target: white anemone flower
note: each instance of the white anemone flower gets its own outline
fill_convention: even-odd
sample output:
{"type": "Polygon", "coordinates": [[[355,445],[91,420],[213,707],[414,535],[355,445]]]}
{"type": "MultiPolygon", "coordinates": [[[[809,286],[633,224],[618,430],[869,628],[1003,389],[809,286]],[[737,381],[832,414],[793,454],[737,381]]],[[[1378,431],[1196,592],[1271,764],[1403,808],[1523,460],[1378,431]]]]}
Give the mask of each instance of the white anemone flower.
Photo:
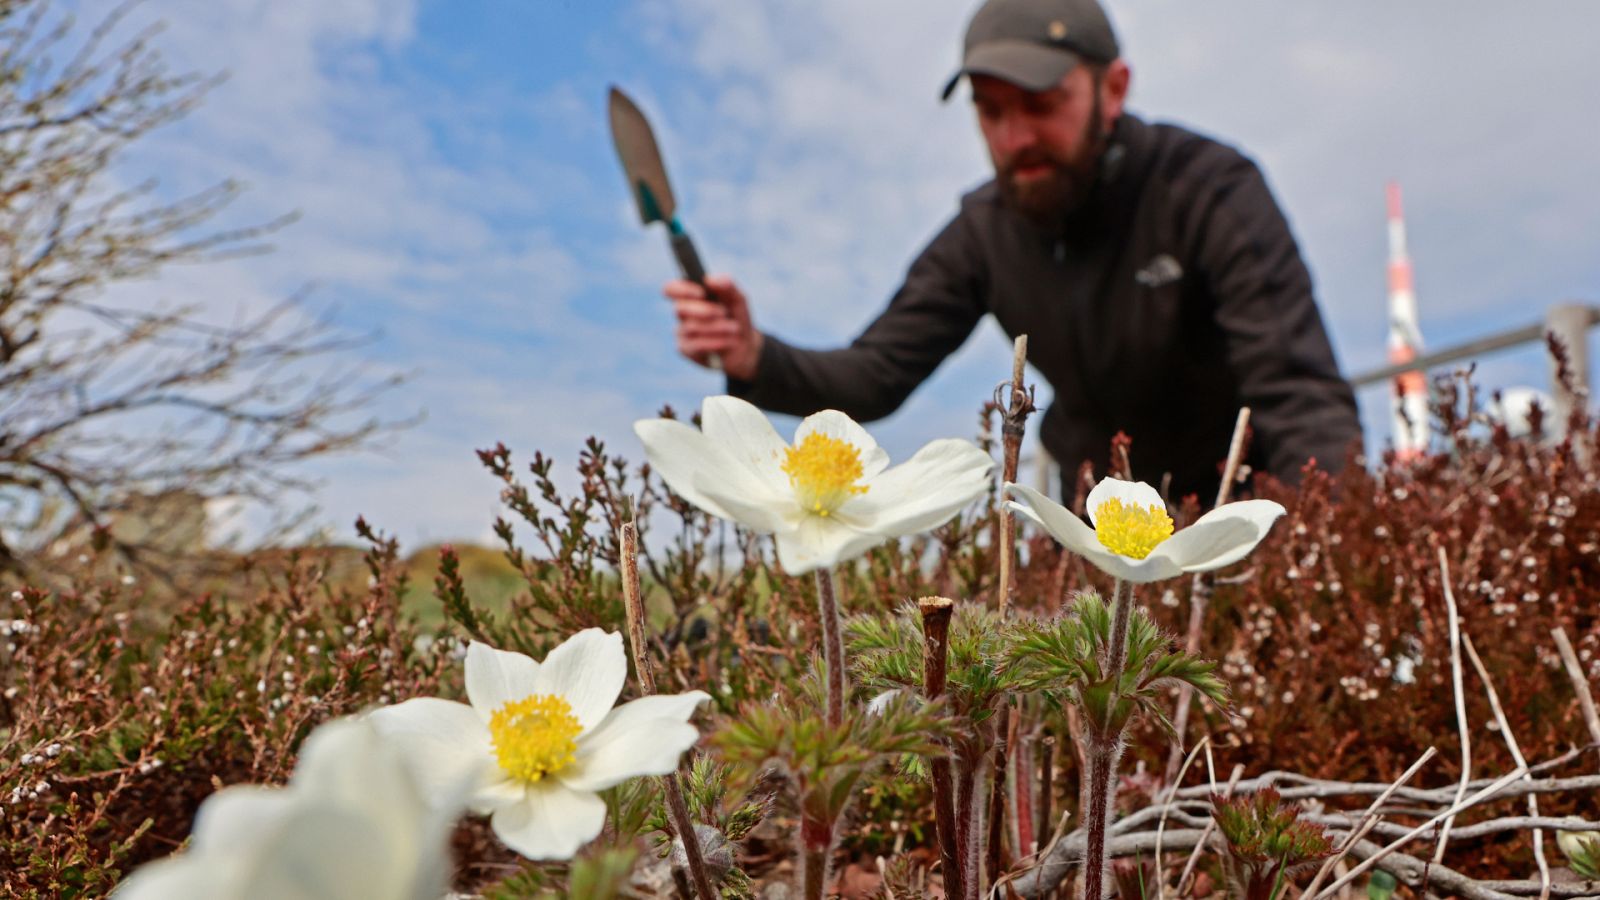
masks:
{"type": "Polygon", "coordinates": [[[1207,571],[1230,565],[1248,555],[1285,511],[1281,504],[1266,500],[1248,500],[1225,504],[1203,515],[1190,526],[1174,534],[1174,525],[1158,492],[1148,484],[1107,477],[1092,489],[1086,503],[1092,527],[1055,501],[1026,486],[1008,482],[1009,507],[1034,521],[1072,552],[1082,556],[1102,570],[1128,583],[1145,583],[1169,579],[1185,573],[1207,571]]]}
{"type": "Polygon", "coordinates": [[[634,425],[652,466],[672,490],[714,515],[775,536],[778,559],[785,570],[796,575],[851,559],[885,540],[928,530],[946,521],[988,488],[993,459],[972,443],[955,439],[939,439],[926,445],[903,464],[888,469],[888,457],[866,430],[840,411],[826,410],[803,419],[790,445],[784,441],[757,407],[735,397],[706,397],[701,410],[701,430],[671,419],[641,420],[634,425]]]}
{"type": "Polygon", "coordinates": [[[113,900],[414,900],[436,900],[446,892],[451,869],[447,841],[468,783],[460,780],[454,788],[457,801],[433,810],[397,752],[363,719],[341,719],[320,726],[303,742],[297,767],[287,787],[231,786],[211,795],[198,810],[188,851],[140,867],[115,890],[113,900]]]}
{"type": "Polygon", "coordinates": [[[491,816],[491,827],[504,844],[530,860],[567,859],[601,832],[607,807],[597,793],[636,776],[668,774],[676,769],[680,756],[698,740],[698,730],[687,722],[697,707],[711,697],[703,691],[643,697],[614,707],[626,679],[627,667],[621,635],[591,628],[572,636],[538,662],[525,655],[471,642],[465,660],[467,704],[436,698],[416,698],[369,713],[376,726],[405,752],[428,787],[444,792],[460,772],[476,770],[481,774],[467,799],[470,809],[491,816]]]}

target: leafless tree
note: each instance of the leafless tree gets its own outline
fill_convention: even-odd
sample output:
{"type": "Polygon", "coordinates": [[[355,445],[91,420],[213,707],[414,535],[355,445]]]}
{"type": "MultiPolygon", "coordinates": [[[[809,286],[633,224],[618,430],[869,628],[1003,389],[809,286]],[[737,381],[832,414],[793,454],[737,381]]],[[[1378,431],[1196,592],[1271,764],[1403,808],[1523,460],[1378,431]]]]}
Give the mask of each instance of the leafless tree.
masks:
{"type": "Polygon", "coordinates": [[[160,542],[114,526],[118,513],[153,497],[244,497],[278,505],[308,488],[299,463],[366,445],[396,424],[371,417],[372,398],[395,382],[351,363],[354,338],[310,313],[298,297],[220,319],[213,299],[150,302],[149,279],[170,264],[210,261],[265,249],[261,239],[288,219],[227,231],[214,223],[239,190],[231,181],[174,200],[153,180],[129,188],[123,158],[131,145],[193,109],[218,79],[173,72],[155,44],[159,27],[130,33],[126,6],[87,30],[45,0],[0,0],[0,570],[28,570],[68,530],[78,530],[135,562],[160,542]],[[128,290],[135,279],[147,282],[138,293],[128,290]]]}

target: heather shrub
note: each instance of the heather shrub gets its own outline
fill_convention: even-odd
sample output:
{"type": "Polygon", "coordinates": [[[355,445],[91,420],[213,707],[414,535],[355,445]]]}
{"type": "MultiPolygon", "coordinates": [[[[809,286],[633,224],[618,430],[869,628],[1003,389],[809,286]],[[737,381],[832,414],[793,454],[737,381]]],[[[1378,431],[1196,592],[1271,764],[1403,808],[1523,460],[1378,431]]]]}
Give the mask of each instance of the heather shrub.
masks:
{"type": "MultiPolygon", "coordinates": [[[[1080,785],[1076,713],[1049,692],[1035,693],[973,648],[1016,640],[996,616],[997,491],[930,533],[881,546],[835,574],[855,653],[850,702],[860,711],[885,688],[921,689],[906,642],[921,640],[906,603],[934,594],[957,599],[960,658],[977,668],[951,675],[951,684],[994,688],[975,706],[956,694],[928,708],[890,699],[880,721],[862,711],[840,738],[820,723],[817,581],[784,573],[769,540],[711,517],[669,490],[651,473],[591,441],[577,456],[576,479],[560,479],[554,458],[538,453],[525,465],[505,446],[479,453],[510,514],[494,527],[518,583],[508,596],[475,597],[455,548],[440,548],[431,585],[414,583],[394,541],[358,522],[364,578],[339,571],[349,552],[311,548],[236,560],[233,577],[191,594],[148,587],[96,556],[55,573],[71,587],[47,591],[12,582],[0,604],[0,894],[19,897],[101,896],[134,866],[183,846],[197,804],[223,785],[283,782],[308,731],[327,719],[419,696],[462,696],[461,658],[470,639],[540,657],[578,629],[624,627],[618,526],[637,522],[650,651],[660,692],[705,690],[713,697],[688,792],[692,814],[720,836],[729,895],[756,896],[764,881],[794,878],[791,839],[810,803],[833,803],[847,823],[832,854],[838,889],[853,896],[940,890],[925,753],[998,727],[1012,708],[1021,713],[1015,781],[1027,785],[1032,822],[1003,838],[1002,870],[1024,870],[1061,813],[1077,814],[1080,785]],[[851,767],[846,787],[804,779],[805,761],[825,753],[851,767]]],[[[1600,506],[1590,422],[1575,420],[1571,438],[1555,444],[1515,438],[1482,422],[1462,392],[1440,407],[1441,453],[1414,465],[1356,460],[1335,478],[1311,466],[1298,487],[1254,477],[1247,487],[1288,511],[1250,558],[1213,579],[1198,648],[1228,688],[1229,706],[1196,706],[1186,744],[1207,735],[1219,782],[1233,766],[1343,782],[1391,781],[1430,745],[1441,751],[1417,781],[1452,786],[1459,774],[1444,588],[1449,584],[1526,758],[1537,763],[1589,743],[1577,696],[1552,646],[1551,629],[1566,629],[1591,682],[1600,674],[1594,588],[1600,577],[1600,506]]],[[[573,863],[527,863],[497,844],[481,819],[464,819],[455,836],[456,887],[499,897],[671,890],[671,828],[652,780],[611,788],[607,831],[573,863]]],[[[1024,529],[1012,615],[1037,634],[1083,590],[1111,597],[1111,580],[1038,532],[1024,529]]],[[[1120,805],[1126,817],[1162,799],[1170,738],[1147,716],[1128,740],[1120,805]]],[[[1474,878],[1527,878],[1533,867],[1528,834],[1513,829],[1456,839],[1447,862],[1474,878]]],[[[1512,770],[1482,688],[1469,673],[1465,698],[1477,778],[1512,770]]],[[[1182,637],[1199,580],[1184,578],[1135,589],[1151,628],[1182,637]]],[[[1543,815],[1596,815],[1583,792],[1545,798],[1543,815]]],[[[1186,890],[1223,883],[1224,857],[1207,853],[1186,890]]],[[[1520,812],[1520,801],[1501,800],[1464,815],[1457,825],[1520,812]]],[[[1593,772],[1593,746],[1542,777],[1593,772]]],[[[1199,514],[1192,498],[1175,505],[1180,529],[1199,514]]],[[[1156,691],[1143,701],[1170,710],[1173,693],[1156,691]]],[[[1183,784],[1206,786],[1200,763],[1183,784]]]]}

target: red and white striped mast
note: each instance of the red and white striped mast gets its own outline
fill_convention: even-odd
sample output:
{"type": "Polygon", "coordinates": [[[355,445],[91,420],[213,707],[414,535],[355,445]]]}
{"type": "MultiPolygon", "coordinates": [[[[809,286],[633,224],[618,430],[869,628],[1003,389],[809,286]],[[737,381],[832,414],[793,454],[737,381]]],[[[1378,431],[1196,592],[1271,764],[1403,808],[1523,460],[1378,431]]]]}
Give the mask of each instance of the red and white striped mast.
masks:
{"type": "MultiPolygon", "coordinates": [[[[1412,266],[1407,247],[1400,188],[1396,181],[1387,183],[1388,233],[1389,256],[1388,269],[1388,301],[1389,313],[1388,356],[1391,364],[1404,364],[1415,360],[1422,350],[1412,266]]],[[[1414,370],[1398,374],[1393,381],[1392,412],[1392,434],[1397,459],[1404,461],[1414,460],[1426,454],[1429,436],[1428,398],[1425,372],[1414,370]]]]}

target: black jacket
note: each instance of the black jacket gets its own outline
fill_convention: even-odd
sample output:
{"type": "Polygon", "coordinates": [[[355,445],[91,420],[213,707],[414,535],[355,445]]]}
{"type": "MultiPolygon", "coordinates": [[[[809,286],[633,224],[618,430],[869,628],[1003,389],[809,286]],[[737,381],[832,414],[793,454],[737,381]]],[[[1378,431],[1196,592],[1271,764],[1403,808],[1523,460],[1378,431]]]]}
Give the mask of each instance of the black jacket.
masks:
{"type": "Polygon", "coordinates": [[[1084,459],[1105,473],[1111,438],[1120,430],[1132,436],[1131,459],[1135,477],[1156,484],[1170,471],[1174,499],[1193,492],[1210,504],[1239,405],[1251,406],[1254,436],[1249,463],[1292,482],[1308,459],[1335,470],[1361,432],[1353,392],[1340,374],[1312,292],[1311,279],[1289,229],[1257,166],[1233,149],[1180,128],[1125,116],[1116,124],[1097,185],[1083,206],[1056,230],[1043,228],[1004,205],[993,180],[964,197],[959,213],[921,253],[886,310],[846,349],[801,350],[769,335],[753,382],[729,381],[729,392],[772,411],[801,415],[832,407],[864,421],[887,416],[963,342],[984,314],[993,314],[1008,335],[1029,334],[1029,361],[1050,381],[1055,396],[1040,425],[1042,443],[1070,475],[1084,459]]]}

